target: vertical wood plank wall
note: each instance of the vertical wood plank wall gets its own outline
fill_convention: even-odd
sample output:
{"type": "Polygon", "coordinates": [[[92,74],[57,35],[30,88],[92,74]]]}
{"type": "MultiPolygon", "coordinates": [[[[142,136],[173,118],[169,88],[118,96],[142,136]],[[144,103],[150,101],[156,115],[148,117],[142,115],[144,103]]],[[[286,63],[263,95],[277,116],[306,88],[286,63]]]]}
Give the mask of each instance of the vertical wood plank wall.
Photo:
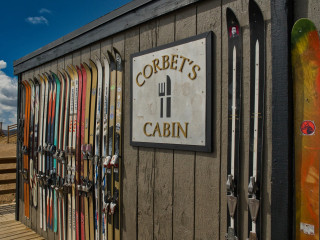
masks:
{"type": "MultiPolygon", "coordinates": [[[[249,147],[249,141],[250,65],[250,53],[249,44],[250,38],[248,8],[248,0],[204,0],[120,33],[114,36],[92,44],[71,54],[26,72],[22,74],[22,80],[51,70],[55,72],[71,64],[78,65],[82,62],[87,62],[96,55],[100,57],[115,46],[119,51],[124,61],[123,126],[123,136],[122,140],[123,148],[122,189],[122,240],[154,239],[165,240],[176,239],[223,239],[227,228],[226,178],[227,174],[227,124],[228,78],[226,8],[230,7],[235,13],[239,20],[242,27],[243,39],[242,119],[241,132],[241,171],[239,184],[241,195],[239,206],[241,230],[238,239],[246,239],[248,235],[248,214],[247,199],[249,147]],[[213,153],[206,153],[136,147],[130,147],[130,55],[134,53],[202,33],[212,30],[214,34],[213,47],[213,96],[212,109],[213,113],[212,128],[213,142],[213,153]]],[[[272,110],[271,42],[270,1],[257,0],[266,21],[267,44],[266,75],[265,123],[263,177],[263,204],[260,212],[263,216],[263,225],[262,239],[271,239],[271,188],[272,118],[271,114],[272,110]]],[[[29,221],[24,216],[23,189],[20,190],[20,220],[28,226],[32,227],[44,237],[51,239],[58,239],[58,235],[49,230],[41,231],[39,224],[39,213],[33,210],[29,221]]]]}

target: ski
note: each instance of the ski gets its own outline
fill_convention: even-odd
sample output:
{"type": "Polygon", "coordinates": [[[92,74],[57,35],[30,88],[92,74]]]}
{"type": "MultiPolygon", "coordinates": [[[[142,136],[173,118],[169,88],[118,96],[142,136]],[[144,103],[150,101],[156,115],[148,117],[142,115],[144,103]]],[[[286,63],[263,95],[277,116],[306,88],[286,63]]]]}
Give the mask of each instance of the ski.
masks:
{"type": "MultiPolygon", "coordinates": [[[[92,185],[94,180],[93,177],[94,171],[93,167],[94,167],[94,146],[95,137],[94,139],[95,133],[95,112],[96,108],[97,92],[97,85],[98,81],[97,77],[97,68],[94,62],[90,59],[89,62],[91,68],[92,74],[92,78],[91,97],[90,110],[89,139],[89,143],[87,146],[87,152],[89,161],[88,172],[88,176],[90,184],[92,185]]],[[[95,239],[94,220],[94,208],[93,195],[93,191],[91,191],[89,195],[89,225],[90,239],[95,239]]]]}
{"type": "Polygon", "coordinates": [[[294,25],[291,34],[291,51],[293,75],[294,122],[295,176],[295,236],[297,240],[304,239],[319,239],[319,165],[320,151],[319,152],[320,135],[316,132],[317,128],[320,124],[320,112],[318,108],[320,101],[318,97],[320,84],[320,42],[318,32],[313,22],[308,19],[299,19],[294,25]]]}
{"type": "Polygon", "coordinates": [[[83,143],[81,146],[81,150],[83,157],[83,176],[81,179],[81,193],[84,199],[84,224],[85,228],[84,232],[85,236],[85,239],[90,239],[90,235],[89,212],[89,198],[91,190],[92,184],[93,183],[89,181],[89,158],[87,150],[87,146],[89,143],[89,138],[90,132],[89,134],[90,126],[90,114],[91,92],[91,79],[92,73],[91,75],[91,70],[87,64],[83,62],[83,69],[84,67],[83,73],[85,73],[87,81],[86,94],[85,112],[84,133],[84,138],[83,143]]]}
{"type": "Polygon", "coordinates": [[[42,168],[43,164],[43,140],[42,142],[43,136],[43,118],[45,99],[45,84],[42,76],[38,74],[38,81],[40,85],[40,89],[39,108],[39,116],[38,141],[38,168],[37,179],[37,183],[39,183],[39,195],[38,193],[39,200],[38,198],[39,204],[39,224],[41,229],[43,229],[43,204],[42,200],[43,194],[42,195],[43,189],[43,180],[42,182],[43,170],[42,168]]]}
{"type": "Polygon", "coordinates": [[[31,94],[30,91],[30,87],[27,81],[23,79],[22,84],[24,85],[25,89],[25,101],[24,132],[24,140],[22,148],[23,158],[23,168],[22,173],[24,185],[24,207],[25,207],[24,211],[25,217],[30,218],[29,207],[29,156],[29,122],[30,102],[30,98],[31,94]]]}
{"type": "Polygon", "coordinates": [[[65,81],[65,102],[64,107],[65,111],[63,122],[63,140],[62,148],[60,153],[61,167],[61,180],[60,184],[61,188],[61,192],[62,210],[61,208],[62,215],[61,219],[62,219],[62,234],[63,239],[68,239],[66,235],[70,232],[67,230],[70,223],[66,220],[69,220],[69,214],[67,214],[68,199],[69,187],[69,181],[67,171],[67,161],[68,155],[67,157],[69,142],[69,134],[70,102],[71,83],[70,78],[68,74],[65,70],[62,70],[62,74],[65,81]]]}
{"type": "Polygon", "coordinates": [[[261,203],[262,178],[263,144],[264,107],[264,97],[265,75],[265,26],[262,13],[257,3],[251,0],[249,2],[250,43],[250,134],[249,169],[248,201],[249,215],[249,235],[249,240],[255,240],[259,238],[261,233],[261,213],[259,216],[258,214],[261,203]]]}
{"type": "Polygon", "coordinates": [[[61,154],[63,150],[63,137],[65,132],[64,130],[65,108],[65,95],[66,91],[65,90],[66,88],[65,79],[61,71],[58,71],[58,77],[60,81],[60,105],[58,110],[59,112],[59,128],[58,132],[57,149],[55,155],[57,162],[56,182],[55,186],[55,190],[57,193],[57,202],[58,200],[57,213],[58,218],[57,225],[57,230],[59,235],[59,239],[64,239],[63,232],[63,220],[64,216],[63,211],[63,181],[62,183],[63,175],[62,170],[63,168],[61,154]]]}
{"type": "Polygon", "coordinates": [[[82,97],[83,79],[81,70],[77,65],[76,68],[78,76],[78,89],[77,110],[77,114],[76,135],[76,151],[75,155],[76,159],[76,172],[75,183],[76,189],[75,187],[76,207],[75,221],[76,227],[76,239],[79,240],[80,238],[80,228],[79,230],[80,224],[80,199],[78,189],[79,182],[79,178],[81,174],[81,119],[82,101],[82,97]]]}
{"type": "Polygon", "coordinates": [[[34,155],[33,178],[32,177],[33,186],[33,204],[36,209],[38,206],[38,182],[37,178],[39,169],[39,158],[38,154],[39,138],[39,124],[40,104],[40,83],[39,81],[35,76],[33,80],[35,84],[35,108],[34,137],[34,149],[33,147],[34,155]]]}
{"type": "Polygon", "coordinates": [[[75,68],[72,64],[71,67],[68,67],[68,71],[71,81],[71,89],[70,114],[69,118],[70,118],[69,140],[71,141],[69,144],[69,159],[68,163],[69,177],[68,175],[69,180],[70,192],[68,198],[68,210],[70,217],[69,227],[71,239],[76,239],[75,212],[75,159],[76,137],[77,113],[77,109],[78,87],[78,76],[75,68]]]}
{"type": "MultiPolygon", "coordinates": [[[[82,92],[78,91],[81,95],[81,105],[78,106],[79,110],[81,107],[81,114],[79,118],[80,124],[80,136],[79,140],[78,145],[80,148],[80,169],[77,188],[80,196],[80,239],[85,239],[85,194],[82,193],[81,183],[82,184],[85,177],[84,174],[84,168],[85,170],[84,162],[84,158],[81,149],[84,143],[85,131],[85,120],[86,122],[85,115],[86,111],[87,87],[87,75],[85,67],[81,63],[81,69],[78,69],[81,71],[82,79],[82,92]]],[[[90,101],[90,97],[89,95],[89,99],[90,101]]]]}
{"type": "Polygon", "coordinates": [[[115,125],[114,150],[114,154],[111,161],[111,165],[113,169],[113,191],[112,200],[110,204],[109,210],[109,214],[113,215],[113,222],[114,240],[120,240],[120,212],[121,208],[120,203],[121,181],[120,183],[121,175],[121,165],[122,161],[121,154],[121,134],[122,128],[121,130],[122,122],[122,87],[123,69],[121,56],[119,52],[114,48],[115,57],[116,61],[116,101],[115,99],[116,107],[116,112],[115,119],[116,123],[115,125]]]}
{"type": "Polygon", "coordinates": [[[227,184],[226,182],[227,190],[228,220],[228,227],[226,237],[227,240],[237,240],[238,224],[237,226],[238,220],[237,208],[239,189],[238,191],[239,173],[239,153],[240,135],[241,101],[241,74],[242,64],[241,66],[242,53],[241,49],[242,45],[242,36],[239,22],[232,10],[228,7],[226,11],[227,22],[228,44],[228,139],[227,184]]]}
{"type": "Polygon", "coordinates": [[[42,135],[43,133],[42,141],[43,145],[42,146],[43,152],[42,159],[42,164],[41,183],[43,187],[42,190],[43,190],[42,194],[43,210],[43,230],[46,231],[47,227],[47,217],[49,213],[47,207],[47,177],[46,172],[47,174],[47,139],[49,111],[49,102],[50,92],[51,90],[49,81],[47,76],[44,72],[43,76],[45,87],[45,100],[44,104],[43,123],[43,130],[42,135]]]}
{"type": "Polygon", "coordinates": [[[112,201],[113,191],[113,169],[111,164],[111,160],[114,152],[114,136],[115,114],[115,108],[116,86],[116,66],[114,58],[112,54],[108,51],[109,64],[110,78],[110,95],[109,102],[110,100],[109,113],[109,121],[108,138],[109,136],[108,143],[108,149],[107,151],[108,155],[103,164],[106,169],[106,185],[104,201],[105,205],[105,211],[103,211],[107,213],[107,240],[113,240],[113,216],[110,212],[110,206],[112,201]]]}
{"type": "Polygon", "coordinates": [[[52,102],[51,109],[50,130],[50,134],[48,146],[49,164],[48,179],[49,193],[50,195],[49,200],[49,204],[50,218],[49,216],[50,229],[54,231],[54,208],[54,201],[53,203],[54,197],[54,186],[53,184],[55,176],[54,167],[54,161],[53,157],[54,149],[54,144],[55,122],[55,118],[56,116],[55,111],[56,103],[57,89],[57,85],[53,75],[51,71],[48,75],[52,85],[52,102]]]}
{"type": "Polygon", "coordinates": [[[96,55],[95,57],[95,64],[97,68],[97,94],[96,98],[97,98],[96,102],[95,129],[95,139],[94,172],[95,206],[95,238],[96,240],[100,239],[100,224],[101,226],[100,219],[100,184],[101,160],[101,151],[100,153],[101,145],[101,119],[102,113],[101,115],[102,105],[102,66],[100,61],[98,57],[96,55]]]}
{"type": "Polygon", "coordinates": [[[32,200],[30,205],[33,206],[33,197],[34,186],[33,182],[34,178],[34,158],[35,160],[34,151],[34,132],[35,112],[35,84],[32,78],[28,80],[31,92],[30,104],[30,108],[29,127],[29,184],[31,192],[31,200],[32,200]]]}
{"type": "Polygon", "coordinates": [[[72,179],[71,181],[72,173],[72,154],[73,128],[73,124],[74,106],[75,84],[74,82],[73,71],[70,67],[67,68],[68,76],[70,79],[70,88],[69,117],[69,121],[68,146],[67,155],[68,159],[67,168],[67,175],[68,197],[68,218],[67,222],[68,226],[68,235],[67,239],[73,239],[72,232],[72,179]]]}
{"type": "Polygon", "coordinates": [[[71,170],[72,174],[71,177],[72,189],[71,187],[72,193],[72,239],[76,239],[76,198],[79,196],[76,196],[75,192],[76,162],[76,152],[77,134],[76,129],[77,131],[77,124],[78,99],[78,95],[79,81],[78,74],[76,69],[72,64],[71,67],[73,72],[74,90],[74,98],[73,102],[74,106],[73,113],[73,117],[72,138],[72,149],[71,147],[72,155],[72,166],[71,170]]]}
{"type": "Polygon", "coordinates": [[[59,149],[59,144],[58,140],[59,134],[60,106],[60,96],[61,84],[60,80],[56,74],[52,72],[51,73],[51,74],[56,85],[56,91],[54,115],[54,137],[53,144],[51,147],[51,152],[53,155],[53,161],[52,180],[53,198],[53,228],[54,232],[57,232],[58,226],[58,208],[57,204],[58,198],[56,189],[57,185],[57,160],[58,154],[57,149],[59,149]]]}
{"type": "MultiPolygon", "coordinates": [[[[108,122],[109,114],[109,89],[110,79],[109,62],[106,56],[104,54],[103,56],[103,80],[104,78],[103,87],[103,110],[102,114],[103,124],[102,128],[103,130],[102,137],[102,141],[101,145],[102,145],[101,159],[103,163],[107,161],[108,139],[108,130],[109,126],[108,122]]],[[[107,217],[108,212],[105,210],[109,210],[108,209],[104,200],[106,195],[105,193],[106,183],[106,169],[104,166],[102,169],[101,187],[102,186],[101,196],[102,210],[101,222],[102,234],[102,239],[104,240],[106,239],[107,217]]]]}

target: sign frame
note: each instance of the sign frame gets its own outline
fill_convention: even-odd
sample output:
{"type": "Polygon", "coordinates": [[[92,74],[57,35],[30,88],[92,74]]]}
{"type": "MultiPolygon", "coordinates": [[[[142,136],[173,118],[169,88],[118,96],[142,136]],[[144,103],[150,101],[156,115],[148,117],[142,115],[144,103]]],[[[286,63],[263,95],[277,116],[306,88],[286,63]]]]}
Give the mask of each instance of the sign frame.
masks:
{"type": "Polygon", "coordinates": [[[212,98],[213,88],[213,70],[214,66],[213,59],[213,31],[208,32],[204,33],[163,45],[135,53],[130,55],[130,122],[130,145],[134,147],[142,147],[164,149],[168,149],[189,151],[208,152],[212,152],[212,129],[213,131],[212,122],[212,104],[213,96],[212,98]],[[206,54],[205,58],[206,62],[206,74],[205,72],[206,80],[206,92],[205,121],[205,143],[203,146],[199,145],[180,144],[149,142],[133,141],[133,86],[135,83],[133,75],[133,58],[154,52],[162,50],[195,41],[206,38],[205,52],[206,54]]]}

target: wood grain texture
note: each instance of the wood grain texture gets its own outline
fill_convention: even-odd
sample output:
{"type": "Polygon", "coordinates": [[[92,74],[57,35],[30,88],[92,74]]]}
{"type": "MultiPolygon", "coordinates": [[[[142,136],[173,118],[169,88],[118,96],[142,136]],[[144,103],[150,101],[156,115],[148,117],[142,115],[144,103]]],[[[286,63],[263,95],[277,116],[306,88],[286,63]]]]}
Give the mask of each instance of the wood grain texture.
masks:
{"type": "MultiPolygon", "coordinates": [[[[150,148],[142,148],[142,146],[139,150],[138,183],[138,239],[153,239],[154,223],[154,149],[150,148]]],[[[156,22],[154,21],[140,27],[140,51],[146,50],[156,46],[156,22]]]]}
{"type": "MultiPolygon", "coordinates": [[[[195,152],[174,151],[174,182],[173,219],[173,239],[182,239],[186,240],[190,239],[194,239],[195,213],[195,152]]],[[[191,36],[196,35],[196,7],[189,7],[177,12],[176,16],[175,31],[175,40],[183,39],[191,36]]]]}
{"type": "Polygon", "coordinates": [[[123,190],[122,199],[122,235],[123,240],[138,240],[137,235],[138,231],[137,226],[137,197],[138,185],[137,181],[138,177],[137,173],[138,167],[138,148],[130,146],[130,99],[131,95],[130,88],[131,84],[130,67],[130,55],[139,51],[139,28],[135,28],[125,33],[125,52],[124,57],[125,61],[124,68],[124,83],[123,90],[124,88],[123,103],[123,124],[124,128],[123,133],[123,148],[122,183],[123,190]]]}
{"type": "Polygon", "coordinates": [[[221,29],[222,25],[220,1],[209,1],[205,2],[199,2],[197,9],[197,34],[209,31],[214,31],[212,68],[213,70],[213,96],[212,107],[213,117],[212,126],[213,142],[212,153],[196,153],[195,176],[195,239],[219,239],[223,238],[224,234],[219,232],[220,222],[220,199],[221,195],[220,186],[220,178],[222,183],[225,176],[222,176],[220,170],[221,160],[220,145],[221,113],[221,47],[221,29]]]}
{"type": "MultiPolygon", "coordinates": [[[[154,239],[165,239],[169,240],[172,239],[172,226],[173,196],[173,150],[155,149],[155,175],[154,198],[154,239]]],[[[160,18],[157,22],[157,47],[174,41],[175,33],[174,35],[175,19],[175,15],[171,13],[171,15],[160,18]]]]}
{"type": "MultiPolygon", "coordinates": [[[[293,226],[292,222],[293,216],[292,210],[293,205],[292,196],[293,192],[292,159],[293,134],[292,133],[293,122],[292,115],[292,89],[292,85],[288,85],[291,78],[290,57],[289,48],[290,44],[288,34],[291,29],[291,4],[284,0],[271,0],[271,20],[272,28],[271,32],[272,46],[272,137],[272,170],[271,187],[271,200],[272,204],[271,213],[272,217],[271,224],[271,239],[279,240],[282,239],[293,239],[293,226]],[[278,204],[280,202],[283,204],[278,204]]],[[[271,62],[271,59],[266,60],[271,62]]]]}

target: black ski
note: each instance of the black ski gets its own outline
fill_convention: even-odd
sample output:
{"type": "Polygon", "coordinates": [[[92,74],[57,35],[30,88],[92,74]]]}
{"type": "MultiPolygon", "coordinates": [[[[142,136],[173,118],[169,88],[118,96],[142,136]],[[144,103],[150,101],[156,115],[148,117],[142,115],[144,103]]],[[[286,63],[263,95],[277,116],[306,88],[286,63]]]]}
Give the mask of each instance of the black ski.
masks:
{"type": "Polygon", "coordinates": [[[255,240],[261,237],[261,215],[258,214],[261,203],[262,174],[263,148],[264,103],[265,70],[265,26],[262,13],[255,1],[251,0],[249,2],[250,43],[250,138],[249,177],[248,196],[249,218],[249,240],[255,240]]]}
{"type": "Polygon", "coordinates": [[[241,70],[242,66],[241,62],[242,58],[242,38],[240,25],[235,15],[231,9],[227,8],[226,14],[227,20],[228,46],[228,145],[227,186],[228,219],[228,229],[225,238],[228,240],[234,240],[238,239],[237,235],[238,231],[238,214],[237,207],[239,190],[238,186],[239,180],[239,157],[240,129],[241,107],[241,70]]]}

